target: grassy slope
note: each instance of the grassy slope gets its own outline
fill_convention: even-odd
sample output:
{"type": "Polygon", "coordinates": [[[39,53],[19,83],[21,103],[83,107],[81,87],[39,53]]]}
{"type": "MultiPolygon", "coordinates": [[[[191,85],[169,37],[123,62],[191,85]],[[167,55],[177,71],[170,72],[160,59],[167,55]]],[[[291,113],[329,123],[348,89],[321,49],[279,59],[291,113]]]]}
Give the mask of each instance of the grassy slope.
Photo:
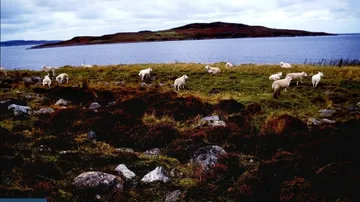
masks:
{"type": "MultiPolygon", "coordinates": [[[[218,75],[207,74],[204,68],[205,64],[146,64],[97,67],[88,70],[72,67],[63,67],[58,70],[58,74],[64,72],[68,73],[70,77],[70,82],[61,86],[82,86],[84,80],[88,80],[90,89],[102,91],[109,90],[116,95],[114,99],[120,102],[152,92],[165,93],[174,91],[172,86],[174,79],[184,74],[189,76],[185,89],[177,93],[177,97],[185,97],[194,96],[211,104],[215,104],[224,99],[234,99],[246,105],[253,103],[259,103],[262,108],[262,113],[256,115],[251,119],[255,127],[259,128],[270,115],[286,113],[305,121],[310,117],[318,117],[318,110],[324,108],[335,109],[339,112],[333,119],[340,121],[344,121],[355,118],[359,119],[359,113],[349,114],[346,107],[359,103],[360,79],[360,67],[325,67],[297,65],[292,69],[281,69],[277,66],[267,65],[243,65],[232,68],[226,68],[224,63],[212,64],[221,68],[222,72],[218,75]],[[292,84],[288,92],[283,92],[278,100],[273,98],[271,87],[272,81],[268,80],[269,75],[280,71],[285,75],[290,72],[306,71],[309,76],[303,83],[298,86],[292,84]],[[144,89],[139,88],[141,82],[138,76],[138,71],[151,66],[153,70],[152,79],[145,81],[149,86],[144,89]],[[321,71],[325,74],[316,90],[311,87],[311,75],[321,71]],[[113,81],[124,81],[123,85],[114,84],[113,81]],[[159,82],[167,85],[159,87],[159,82]]],[[[71,198],[75,200],[79,200],[74,194],[70,185],[73,179],[82,172],[92,170],[98,170],[115,174],[113,170],[117,164],[124,163],[140,177],[158,165],[162,165],[168,168],[175,168],[183,173],[183,178],[176,178],[168,185],[158,184],[150,186],[140,185],[136,188],[130,188],[121,196],[129,199],[145,201],[149,198],[160,200],[167,193],[175,189],[188,190],[191,199],[197,201],[194,191],[201,190],[203,186],[196,169],[184,163],[180,163],[177,159],[164,156],[149,159],[141,155],[131,155],[124,153],[115,153],[114,146],[115,142],[107,141],[94,143],[86,139],[86,131],[74,132],[71,126],[65,136],[61,133],[47,129],[45,125],[35,126],[40,121],[45,121],[50,118],[33,117],[29,119],[21,120],[10,118],[1,119],[0,126],[11,131],[3,150],[2,159],[6,161],[1,178],[9,181],[7,185],[1,187],[1,196],[23,196],[42,197],[46,196],[67,201],[71,198]],[[57,153],[62,150],[72,150],[76,153],[65,158],[57,153]],[[47,153],[38,151],[41,144],[49,145],[53,151],[47,153]],[[25,130],[14,128],[25,125],[29,128],[25,130]]],[[[176,121],[171,117],[167,116],[159,117],[147,112],[142,118],[143,124],[151,129],[153,125],[165,124],[173,126],[181,134],[180,140],[185,141],[192,132],[194,124],[198,117],[190,120],[176,121]]],[[[18,82],[7,92],[1,92],[1,99],[22,97],[15,91],[20,91],[24,94],[33,93],[35,89],[48,89],[39,85],[26,88],[22,82],[18,82]]],[[[210,135],[204,139],[205,142],[218,144],[228,150],[239,154],[242,147],[234,145],[229,141],[216,140],[212,142],[210,135]]],[[[44,71],[8,71],[10,77],[44,76],[44,71]]],[[[38,109],[50,105],[39,102],[35,99],[28,102],[33,109],[38,109]]],[[[231,194],[220,193],[225,195],[216,195],[217,200],[234,199],[231,194]]],[[[79,127],[85,124],[85,120],[80,119],[71,124],[79,127]]],[[[222,180],[213,180],[215,185],[221,187],[222,180]]],[[[236,193],[240,191],[239,186],[235,186],[236,193]]],[[[256,152],[248,152],[253,155],[257,158],[256,152]]],[[[203,194],[207,195],[210,191],[206,189],[203,194]]],[[[111,193],[111,197],[117,197],[116,193],[111,193]]],[[[212,113],[223,113],[216,110],[212,113]]],[[[171,148],[167,143],[164,147],[171,148]]],[[[317,166],[324,165],[318,162],[317,166]]],[[[139,144],[145,144],[139,140],[139,144]]]]}

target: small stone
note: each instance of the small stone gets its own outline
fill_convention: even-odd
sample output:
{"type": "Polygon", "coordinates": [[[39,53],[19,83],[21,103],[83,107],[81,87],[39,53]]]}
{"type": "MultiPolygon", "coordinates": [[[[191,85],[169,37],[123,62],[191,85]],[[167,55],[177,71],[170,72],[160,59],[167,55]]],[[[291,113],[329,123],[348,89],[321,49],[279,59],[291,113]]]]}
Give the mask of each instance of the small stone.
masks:
{"type": "Polygon", "coordinates": [[[50,114],[55,112],[55,110],[51,108],[43,108],[39,110],[34,112],[36,114],[50,114]]]}
{"type": "Polygon", "coordinates": [[[88,139],[92,140],[96,140],[96,136],[97,137],[95,132],[91,130],[92,131],[90,131],[86,134],[88,134],[88,139]]]}
{"type": "Polygon", "coordinates": [[[164,202],[173,202],[180,201],[181,197],[181,191],[179,190],[175,190],[177,191],[174,191],[166,195],[164,202]]]}
{"type": "Polygon", "coordinates": [[[108,107],[112,106],[116,104],[116,101],[111,101],[113,102],[110,102],[105,106],[108,107]]]}
{"type": "Polygon", "coordinates": [[[133,153],[134,153],[134,150],[130,148],[115,148],[115,151],[118,152],[133,153]]]}
{"type": "Polygon", "coordinates": [[[95,102],[94,102],[90,104],[89,109],[94,110],[95,110],[101,107],[101,105],[99,103],[95,102]]]}
{"type": "Polygon", "coordinates": [[[320,116],[325,117],[331,117],[336,111],[337,110],[325,109],[321,109],[320,111],[319,109],[320,116]]]}
{"type": "Polygon", "coordinates": [[[30,84],[28,83],[32,83],[32,79],[30,78],[23,78],[23,80],[24,82],[30,84]]]}
{"type": "Polygon", "coordinates": [[[212,124],[213,127],[221,126],[222,127],[226,127],[226,123],[223,121],[214,121],[212,124]]]}
{"type": "Polygon", "coordinates": [[[101,196],[98,194],[94,197],[99,200],[101,199],[101,196]]]}
{"type": "Polygon", "coordinates": [[[193,157],[190,161],[192,163],[199,164],[203,169],[207,170],[214,166],[217,162],[218,160],[218,156],[222,154],[226,154],[226,151],[222,148],[220,146],[212,145],[213,146],[208,146],[202,147],[198,149],[194,152],[193,157]]]}
{"type": "Polygon", "coordinates": [[[215,115],[216,116],[208,116],[201,119],[201,120],[206,121],[219,121],[219,119],[220,121],[219,116],[215,115]]]}
{"type": "Polygon", "coordinates": [[[55,104],[56,105],[63,106],[67,106],[68,105],[68,101],[67,101],[63,99],[59,99],[55,104]]]}
{"type": "Polygon", "coordinates": [[[159,148],[154,148],[149,150],[148,150],[144,152],[145,155],[150,156],[158,156],[162,153],[161,152],[159,148]]]}

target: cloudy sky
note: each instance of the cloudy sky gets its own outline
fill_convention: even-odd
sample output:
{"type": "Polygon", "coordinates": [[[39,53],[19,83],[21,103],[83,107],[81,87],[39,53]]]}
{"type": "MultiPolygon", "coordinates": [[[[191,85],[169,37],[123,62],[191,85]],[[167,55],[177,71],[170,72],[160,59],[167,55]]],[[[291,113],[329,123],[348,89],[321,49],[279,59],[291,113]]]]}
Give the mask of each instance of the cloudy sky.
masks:
{"type": "Polygon", "coordinates": [[[20,39],[29,40],[64,40],[79,36],[96,36],[128,31],[150,30],[155,31],[174,27],[196,22],[211,22],[218,21],[238,23],[253,25],[261,25],[273,28],[279,28],[298,29],[312,31],[321,31],[333,33],[360,33],[360,0],[1,0],[1,41],[20,39]]]}

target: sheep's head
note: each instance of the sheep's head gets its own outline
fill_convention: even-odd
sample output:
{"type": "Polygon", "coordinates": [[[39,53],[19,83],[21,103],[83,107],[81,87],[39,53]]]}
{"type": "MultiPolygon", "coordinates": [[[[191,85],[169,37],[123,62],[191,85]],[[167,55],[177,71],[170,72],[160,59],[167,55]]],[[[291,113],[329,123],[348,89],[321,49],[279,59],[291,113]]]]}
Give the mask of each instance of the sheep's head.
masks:
{"type": "Polygon", "coordinates": [[[285,64],[281,61],[280,64],[281,65],[285,64]]]}
{"type": "Polygon", "coordinates": [[[286,76],[285,80],[286,79],[290,81],[292,80],[292,77],[290,76],[286,76]]]}
{"type": "Polygon", "coordinates": [[[185,79],[188,79],[188,76],[187,75],[183,75],[184,80],[185,79]]]}
{"type": "Polygon", "coordinates": [[[152,68],[150,67],[148,68],[151,73],[152,69],[152,68]]]}
{"type": "Polygon", "coordinates": [[[209,69],[210,67],[211,66],[207,65],[206,64],[205,69],[209,69]]]}
{"type": "Polygon", "coordinates": [[[308,76],[306,72],[302,72],[302,73],[304,76],[308,76]]]}
{"type": "Polygon", "coordinates": [[[282,76],[282,72],[279,72],[278,75],[281,76],[282,76]]]}
{"type": "Polygon", "coordinates": [[[325,75],[321,72],[317,73],[321,76],[323,76],[325,75]]]}

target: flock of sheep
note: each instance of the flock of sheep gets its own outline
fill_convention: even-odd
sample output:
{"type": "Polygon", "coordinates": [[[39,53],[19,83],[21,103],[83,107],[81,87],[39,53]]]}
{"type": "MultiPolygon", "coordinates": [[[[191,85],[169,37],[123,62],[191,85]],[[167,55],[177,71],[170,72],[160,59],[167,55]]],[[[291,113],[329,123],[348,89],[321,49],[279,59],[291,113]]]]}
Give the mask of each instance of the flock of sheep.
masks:
{"type": "MultiPolygon", "coordinates": [[[[306,72],[289,73],[281,80],[282,72],[270,75],[269,80],[273,80],[272,88],[274,91],[274,96],[282,90],[287,91],[287,89],[290,85],[291,81],[295,81],[297,86],[299,82],[303,83],[303,78],[308,76],[306,72]]],[[[51,83],[50,72],[51,72],[53,77],[55,77],[55,73],[56,67],[48,67],[43,65],[42,68],[47,74],[44,78],[42,82],[43,86],[48,85],[48,87],[51,87],[51,83]]],[[[177,91],[181,89],[179,88],[184,88],[188,76],[184,75],[174,80],[174,90],[177,91]]],[[[318,72],[318,73],[312,76],[312,82],[313,88],[317,87],[320,81],[322,76],[324,76],[322,72],[318,72]]],[[[141,70],[138,75],[140,76],[141,80],[143,80],[150,76],[153,68],[149,68],[141,70]]],[[[69,75],[66,73],[62,73],[57,76],[55,80],[60,83],[64,83],[65,79],[67,84],[69,80],[69,75]]],[[[208,65],[205,66],[206,71],[210,74],[216,74],[221,73],[220,68],[216,67],[212,67],[208,65]]],[[[279,66],[282,68],[289,68],[293,67],[288,63],[285,63],[281,61],[279,66]]],[[[89,68],[93,67],[92,65],[82,64],[82,68],[89,68]]],[[[4,72],[5,75],[7,75],[6,68],[0,67],[0,71],[4,72]]],[[[233,67],[232,63],[227,62],[225,66],[228,67],[233,67]]]]}
{"type": "MultiPolygon", "coordinates": [[[[282,90],[286,91],[289,86],[291,81],[293,81],[297,80],[296,85],[298,85],[299,81],[303,84],[303,78],[308,76],[306,72],[292,73],[287,74],[285,78],[281,80],[282,72],[278,73],[274,74],[269,77],[269,80],[274,80],[273,85],[272,83],[272,88],[274,91],[274,96],[282,90]]],[[[181,86],[183,89],[188,78],[187,74],[175,79],[174,84],[174,89],[175,91],[180,90],[181,86]]],[[[322,76],[324,76],[322,72],[318,72],[318,73],[312,76],[312,80],[313,88],[317,87],[320,81],[322,76]]],[[[147,77],[151,77],[150,76],[152,69],[153,68],[149,68],[139,71],[139,75],[142,81],[143,80],[147,77]]],[[[205,66],[206,71],[210,74],[217,74],[221,72],[220,68],[216,67],[212,67],[208,65],[205,66]]],[[[285,63],[281,61],[280,63],[280,67],[283,68],[291,68],[291,65],[289,63],[285,63]]],[[[228,67],[233,67],[232,63],[227,62],[225,66],[228,67]]]]}

